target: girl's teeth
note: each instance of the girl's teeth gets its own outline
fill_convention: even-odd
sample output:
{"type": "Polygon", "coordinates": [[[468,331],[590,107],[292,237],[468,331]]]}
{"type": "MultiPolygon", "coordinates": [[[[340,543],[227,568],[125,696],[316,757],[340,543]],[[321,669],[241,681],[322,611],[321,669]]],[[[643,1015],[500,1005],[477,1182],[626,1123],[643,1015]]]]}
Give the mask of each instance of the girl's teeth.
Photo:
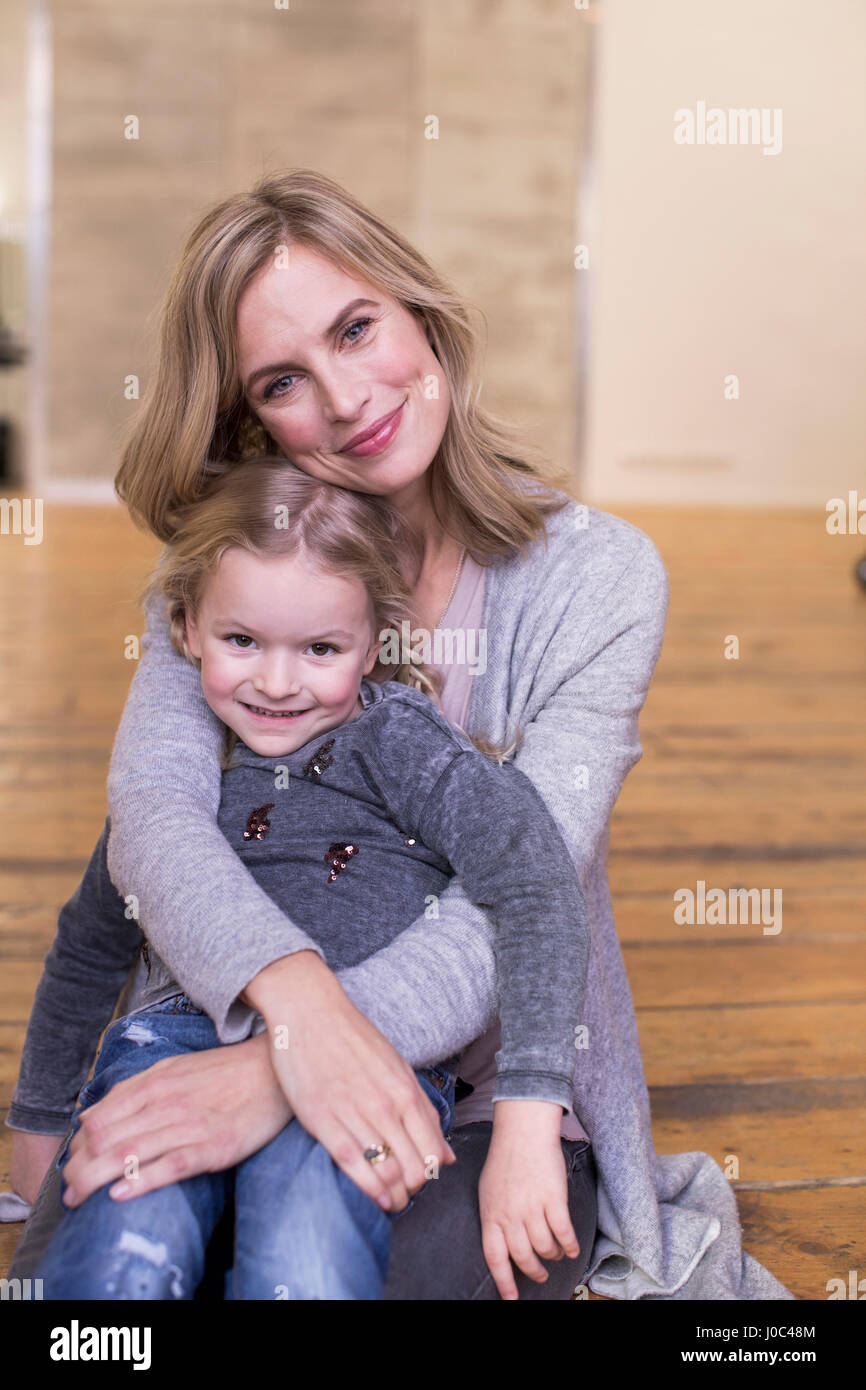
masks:
{"type": "Polygon", "coordinates": [[[266,716],[281,719],[296,717],[303,711],[291,712],[277,712],[265,710],[259,707],[249,707],[255,712],[266,716]]]}

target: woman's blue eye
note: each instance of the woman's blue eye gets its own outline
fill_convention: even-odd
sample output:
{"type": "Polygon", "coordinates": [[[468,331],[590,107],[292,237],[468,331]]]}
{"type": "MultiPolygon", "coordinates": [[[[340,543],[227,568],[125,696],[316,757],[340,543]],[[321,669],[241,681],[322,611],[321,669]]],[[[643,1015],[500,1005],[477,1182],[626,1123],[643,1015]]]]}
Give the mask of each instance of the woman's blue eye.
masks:
{"type": "MultiPolygon", "coordinates": [[[[297,379],[294,374],[288,373],[273,380],[265,389],[263,393],[263,401],[269,401],[275,396],[283,397],[291,392],[291,387],[284,390],[277,390],[281,383],[297,379]]],[[[369,317],[356,320],[349,324],[343,332],[343,338],[354,329],[359,328],[363,330],[359,335],[348,339],[350,345],[360,341],[366,336],[366,329],[374,321],[369,317]]]]}
{"type": "Polygon", "coordinates": [[[268,385],[263,393],[263,400],[268,401],[275,395],[286,395],[287,391],[277,391],[277,387],[283,382],[293,379],[292,374],[287,374],[278,378],[273,382],[268,385]]]}
{"type": "MultiPolygon", "coordinates": [[[[362,327],[365,329],[372,321],[370,317],[357,320],[347,326],[344,335],[357,327],[362,327]]],[[[360,340],[358,338],[354,338],[349,340],[353,342],[360,340]]]]}

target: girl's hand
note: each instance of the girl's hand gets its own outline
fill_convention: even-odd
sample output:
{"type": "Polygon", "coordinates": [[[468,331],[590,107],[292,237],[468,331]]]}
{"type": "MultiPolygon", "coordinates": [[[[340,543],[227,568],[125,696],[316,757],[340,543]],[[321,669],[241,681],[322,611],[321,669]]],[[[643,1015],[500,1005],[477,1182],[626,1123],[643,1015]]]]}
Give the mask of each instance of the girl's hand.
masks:
{"type": "Polygon", "coordinates": [[[489,1153],[479,1180],[479,1197],[484,1257],[503,1300],[519,1299],[511,1262],[537,1283],[543,1283],[549,1278],[538,1257],[548,1260],[578,1257],[580,1249],[568,1209],[567,1175],[560,1139],[561,1107],[546,1101],[505,1100],[494,1103],[494,1126],[489,1153]]]}
{"type": "Polygon", "coordinates": [[[351,1003],[334,974],[314,952],[304,951],[279,959],[259,974],[241,996],[265,1017],[273,1046],[271,1062],[294,1113],[312,1136],[325,1147],[337,1165],[364,1192],[386,1210],[400,1210],[441,1166],[457,1160],[443,1136],[437,1111],[421,1089],[411,1067],[376,1027],[351,1003]],[[381,1143],[391,1147],[392,1156],[374,1165],[364,1158],[364,1149],[381,1143]]]}
{"type": "Polygon", "coordinates": [[[292,1112],[270,1066],[270,1047],[266,1033],[240,1043],[161,1060],[142,1073],[117,1084],[104,1098],[84,1111],[64,1171],[64,1204],[73,1208],[106,1183],[114,1182],[110,1196],[120,1199],[132,1198],[201,1173],[214,1172],[236,1165],[271,1141],[292,1118],[292,1112]],[[131,1158],[135,1159],[136,1176],[123,1180],[131,1158]]]}
{"type": "Polygon", "coordinates": [[[13,1130],[9,1176],[12,1191],[32,1206],[45,1174],[53,1161],[63,1139],[63,1135],[42,1135],[13,1130]]]}

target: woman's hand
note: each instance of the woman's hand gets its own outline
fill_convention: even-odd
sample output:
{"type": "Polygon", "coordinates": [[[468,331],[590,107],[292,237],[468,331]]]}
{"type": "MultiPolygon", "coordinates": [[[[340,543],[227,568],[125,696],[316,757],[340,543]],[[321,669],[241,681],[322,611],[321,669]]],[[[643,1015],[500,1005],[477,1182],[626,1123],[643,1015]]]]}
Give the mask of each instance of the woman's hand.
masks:
{"type": "Polygon", "coordinates": [[[561,1107],[545,1101],[504,1100],[495,1102],[493,1133],[489,1153],[479,1180],[479,1198],[482,1229],[482,1244],[487,1264],[503,1300],[517,1300],[518,1296],[511,1260],[533,1281],[543,1283],[549,1278],[537,1256],[547,1260],[578,1257],[580,1250],[568,1208],[567,1174],[560,1139],[561,1107]]]}
{"type": "Polygon", "coordinates": [[[326,1148],[334,1161],[356,1185],[386,1210],[404,1208],[413,1194],[443,1165],[457,1160],[443,1136],[437,1112],[420,1087],[412,1069],[388,1041],[349,1000],[336,977],[315,952],[302,951],[279,959],[257,975],[241,996],[264,1016],[273,1045],[271,1062],[294,1113],[311,1135],[326,1148]],[[381,1143],[390,1146],[393,1155],[374,1165],[364,1158],[364,1149],[381,1143]]]}
{"type": "Polygon", "coordinates": [[[11,1190],[32,1206],[47,1171],[55,1157],[63,1139],[62,1135],[42,1135],[13,1130],[9,1174],[11,1190]]]}
{"type": "Polygon", "coordinates": [[[70,1145],[70,1156],[64,1170],[64,1204],[74,1208],[101,1186],[119,1179],[109,1195],[122,1201],[201,1173],[223,1171],[255,1153],[278,1134],[292,1118],[292,1112],[271,1067],[269,1039],[264,1033],[243,1042],[162,1060],[140,1074],[117,1084],[104,1098],[81,1113],[81,1125],[70,1145]],[[135,1177],[124,1178],[134,1157],[135,1177]]]}

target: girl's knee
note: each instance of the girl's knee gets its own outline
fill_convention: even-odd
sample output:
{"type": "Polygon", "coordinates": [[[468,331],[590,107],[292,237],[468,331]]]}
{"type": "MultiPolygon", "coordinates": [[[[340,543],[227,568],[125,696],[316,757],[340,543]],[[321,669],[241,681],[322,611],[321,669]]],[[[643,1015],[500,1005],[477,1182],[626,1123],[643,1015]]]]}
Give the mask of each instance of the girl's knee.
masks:
{"type": "Polygon", "coordinates": [[[175,1263],[166,1243],[153,1241],[135,1232],[128,1231],[121,1233],[104,1265],[103,1274],[104,1299],[177,1300],[191,1299],[194,1291],[194,1274],[187,1262],[175,1263]]]}
{"type": "Polygon", "coordinates": [[[136,1231],[118,1231],[112,1242],[96,1247],[91,1243],[86,1255],[73,1259],[61,1243],[56,1250],[50,1250],[40,1266],[45,1298],[52,1299],[106,1300],[183,1300],[192,1298],[200,1273],[195,1267],[195,1260],[185,1259],[164,1242],[154,1241],[136,1231]]]}

